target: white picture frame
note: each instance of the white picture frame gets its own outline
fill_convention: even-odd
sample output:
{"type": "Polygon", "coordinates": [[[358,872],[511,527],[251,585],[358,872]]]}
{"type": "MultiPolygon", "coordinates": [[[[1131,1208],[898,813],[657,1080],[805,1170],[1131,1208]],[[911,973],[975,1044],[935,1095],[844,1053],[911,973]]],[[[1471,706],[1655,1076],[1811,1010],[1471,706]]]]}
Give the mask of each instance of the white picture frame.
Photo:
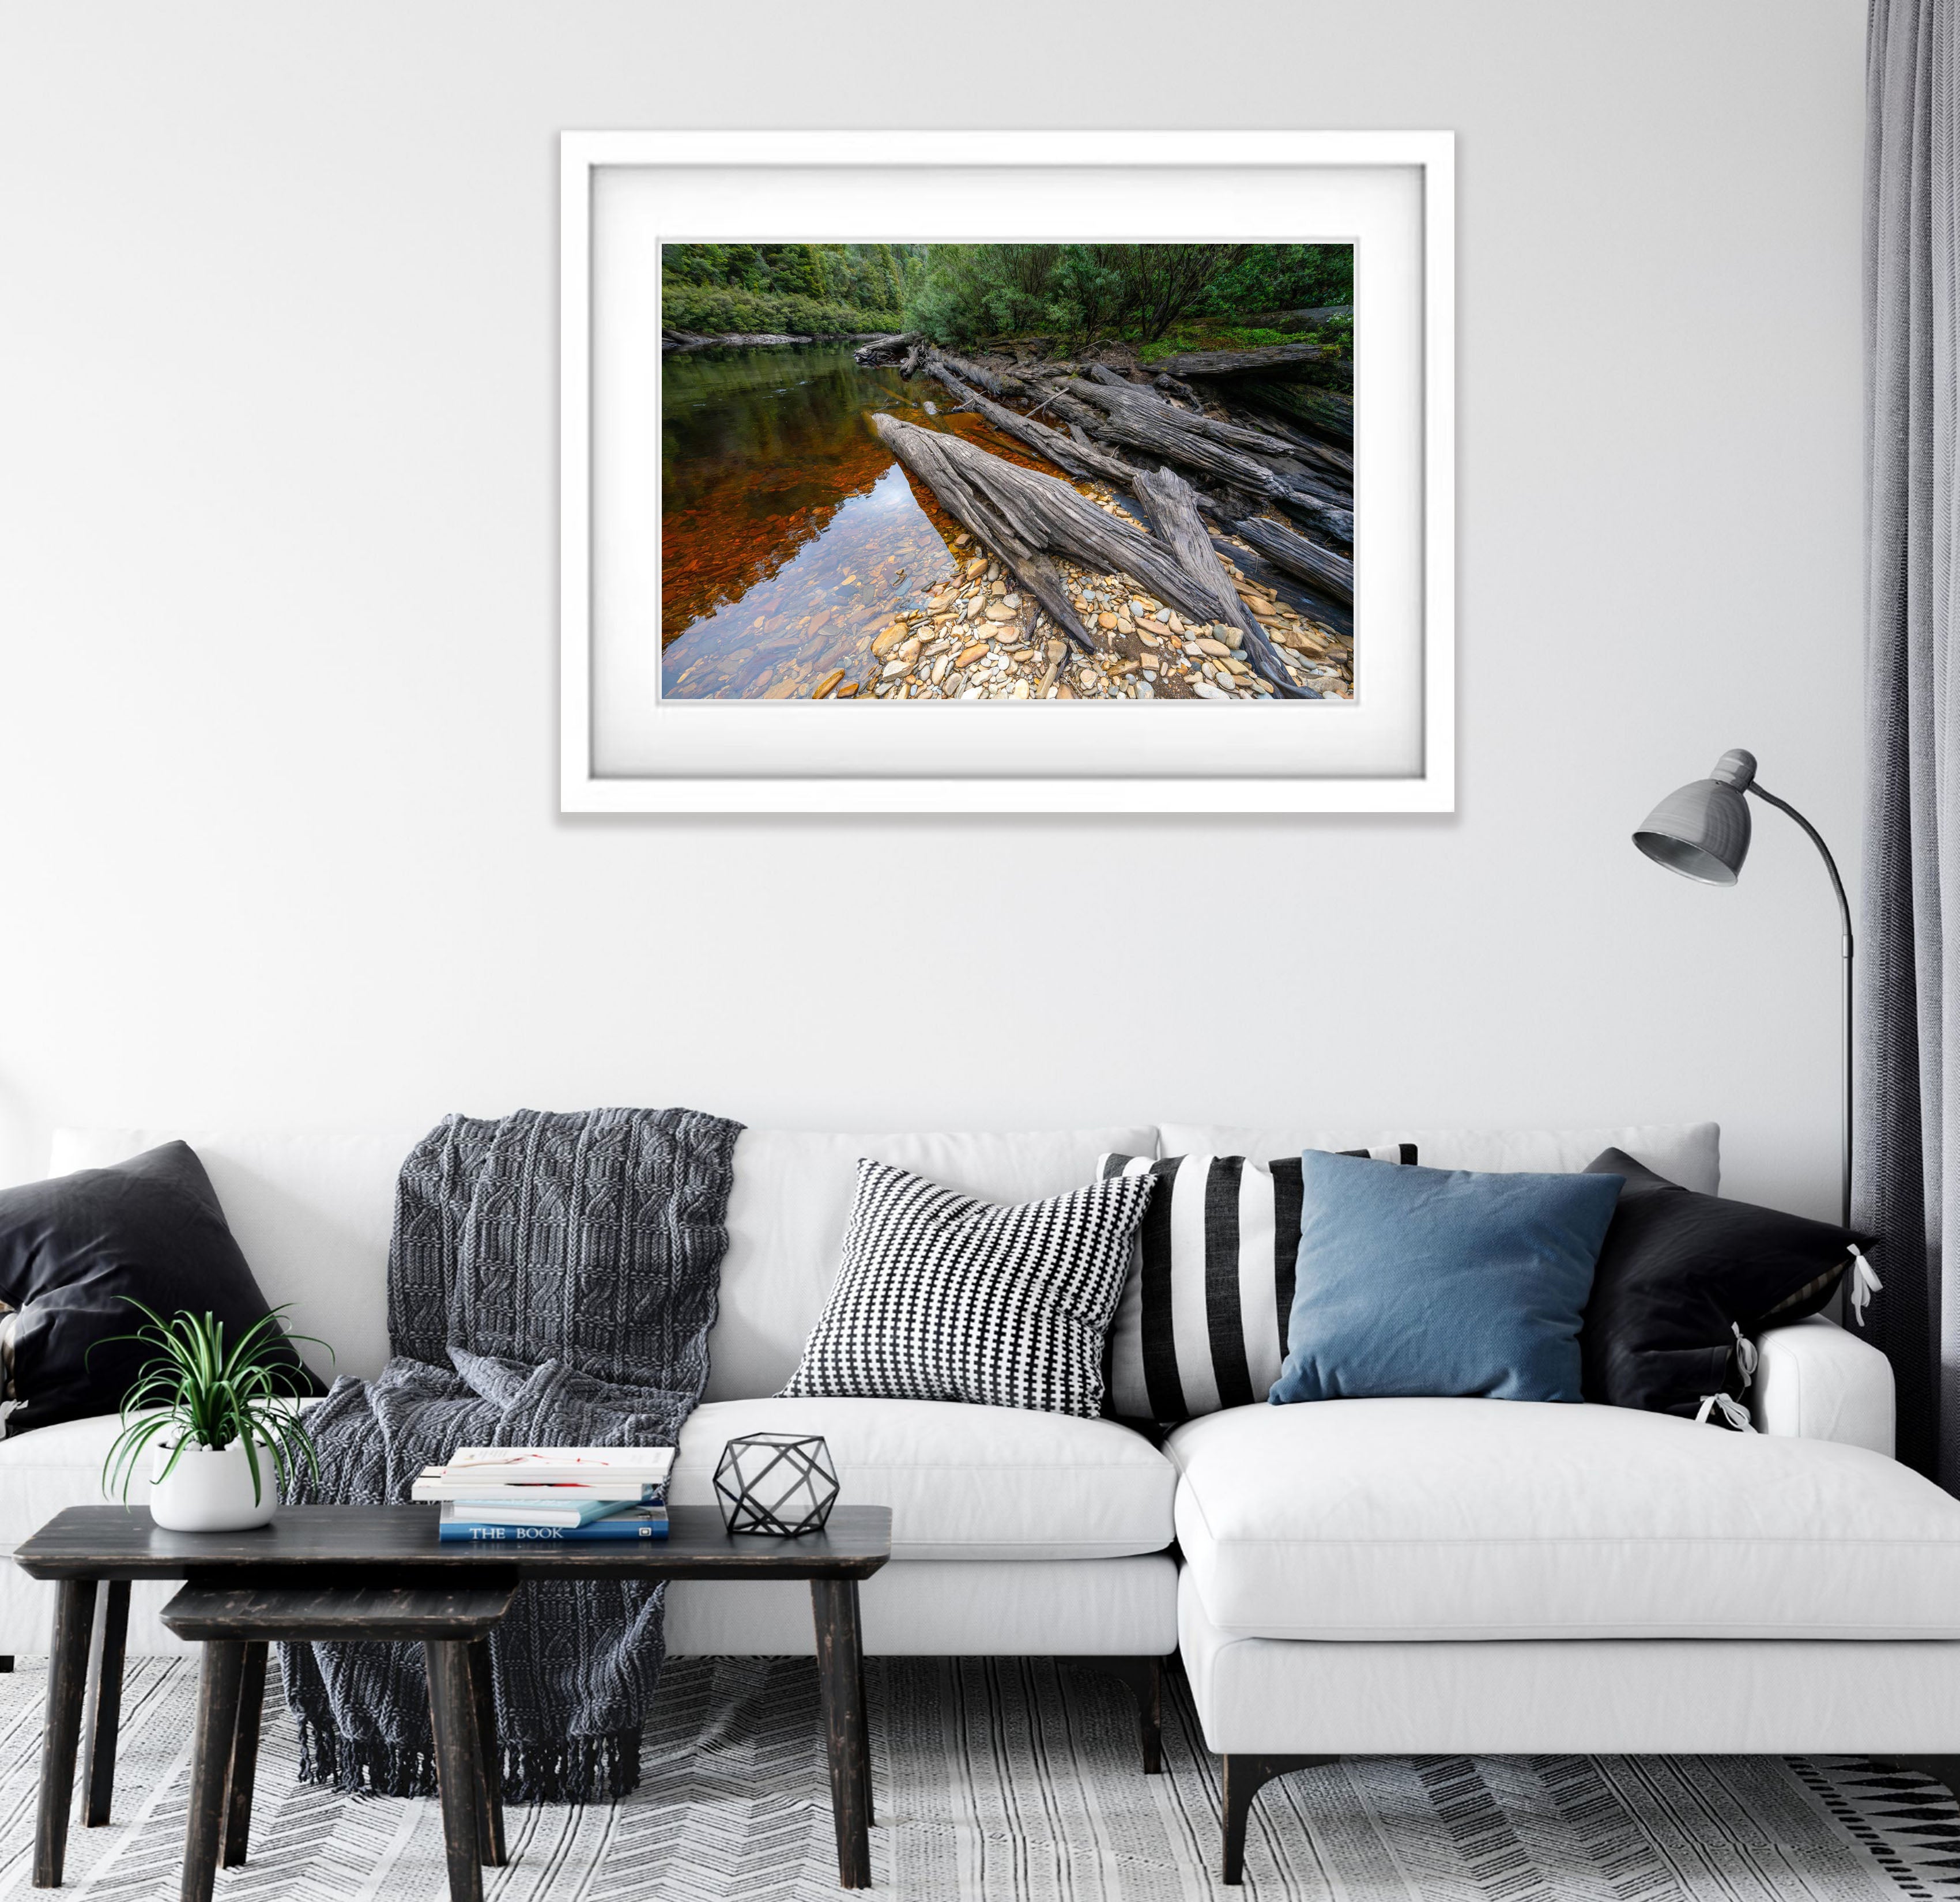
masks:
{"type": "Polygon", "coordinates": [[[1444,812],[1455,807],[1454,135],[1445,132],[1211,133],[734,133],[575,131],[561,135],[561,809],[567,813],[995,812],[1444,812]],[[1109,239],[1323,237],[1341,220],[1356,234],[1357,640],[1352,703],[1248,706],[1194,704],[882,707],[867,714],[809,701],[655,704],[624,689],[649,638],[658,675],[658,243],[663,236],[912,237],[947,243],[1026,234],[1030,218],[1064,219],[1077,233],[1120,204],[1122,228],[1095,224],[1109,239]],[[959,208],[918,230],[926,203],[959,208]]]}

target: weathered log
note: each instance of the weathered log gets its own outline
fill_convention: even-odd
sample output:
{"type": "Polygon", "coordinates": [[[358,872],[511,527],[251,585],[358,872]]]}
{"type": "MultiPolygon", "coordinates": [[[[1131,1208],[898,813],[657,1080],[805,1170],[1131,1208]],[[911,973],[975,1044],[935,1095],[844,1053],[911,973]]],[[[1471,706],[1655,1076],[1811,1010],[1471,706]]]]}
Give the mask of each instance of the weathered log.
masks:
{"type": "Polygon", "coordinates": [[[1348,450],[1352,449],[1354,406],[1351,398],[1303,383],[1251,377],[1234,380],[1229,386],[1230,396],[1237,402],[1289,419],[1348,450]]]}
{"type": "Polygon", "coordinates": [[[1284,418],[1235,405],[1228,405],[1233,418],[1249,428],[1260,428],[1288,442],[1291,455],[1321,472],[1351,496],[1354,460],[1350,453],[1310,434],[1300,426],[1284,418]]]}
{"type": "Polygon", "coordinates": [[[1354,312],[1352,304],[1248,314],[1235,320],[1250,326],[1275,329],[1296,327],[1305,329],[1315,328],[1340,319],[1351,319],[1354,312]]]}
{"type": "Polygon", "coordinates": [[[1068,482],[1013,464],[953,435],[934,432],[880,412],[871,418],[875,431],[910,471],[925,482],[945,507],[1017,574],[1071,640],[1093,652],[1053,563],[1039,565],[1046,554],[1062,554],[1097,571],[1120,571],[1155,597],[1200,620],[1212,618],[1211,595],[1185,572],[1169,549],[1084,499],[1068,482]]]}
{"type": "Polygon", "coordinates": [[[1166,466],[1153,472],[1138,472],[1134,490],[1147,509],[1159,536],[1171,546],[1180,568],[1208,597],[1206,619],[1228,622],[1241,629],[1245,650],[1257,673],[1281,695],[1290,698],[1321,698],[1293,682],[1280,660],[1265,630],[1239,596],[1220,563],[1198,514],[1196,496],[1190,485],[1166,466]]]}
{"type": "Polygon", "coordinates": [[[1099,477],[1128,488],[1135,472],[1128,464],[1102,450],[1077,442],[1029,417],[1023,416],[992,402],[968,387],[950,366],[958,360],[940,357],[932,364],[932,374],[956,400],[973,409],[995,428],[1017,440],[1070,473],[1084,479],[1099,477]]]}
{"type": "Polygon", "coordinates": [[[945,352],[934,352],[935,359],[947,364],[959,378],[994,397],[1027,394],[1026,386],[1017,376],[991,370],[986,366],[945,352]]]}
{"type": "Polygon", "coordinates": [[[886,364],[898,360],[918,340],[919,332],[905,332],[876,336],[853,351],[854,362],[862,366],[886,364]]]}
{"type": "MultiPolygon", "coordinates": [[[[1281,469],[1208,434],[1208,430],[1229,427],[1177,410],[1160,401],[1114,398],[1094,410],[1079,402],[1065,408],[1058,397],[1056,407],[1065,421],[1080,422],[1094,437],[1197,469],[1286,507],[1340,539],[1352,542],[1352,510],[1330,499],[1324,481],[1297,469],[1281,469]]],[[[1077,381],[1071,391],[1110,396],[1104,389],[1077,381]]],[[[1272,438],[1282,451],[1290,447],[1272,438]]]]}
{"type": "Polygon", "coordinates": [[[1086,654],[1094,654],[1096,645],[1078,619],[1060,571],[1037,544],[1021,533],[1020,523],[974,476],[966,457],[977,456],[1007,469],[1013,466],[973,448],[958,437],[924,430],[880,412],[872,416],[873,428],[910,472],[924,482],[943,507],[1002,562],[1048,613],[1068,640],[1086,654]]]}
{"type": "Polygon", "coordinates": [[[1335,348],[1305,344],[1288,344],[1246,351],[1191,353],[1160,361],[1158,372],[1181,377],[1217,377],[1264,374],[1319,365],[1338,365],[1342,359],[1335,348]]]}
{"type": "Polygon", "coordinates": [[[814,340],[811,336],[774,333],[728,333],[707,335],[669,329],[662,332],[663,354],[718,347],[762,347],[807,345],[814,340]]]}
{"type": "Polygon", "coordinates": [[[1153,380],[1153,386],[1166,394],[1179,399],[1197,408],[1201,404],[1198,394],[1191,385],[1167,374],[1160,374],[1153,380]]]}
{"type": "Polygon", "coordinates": [[[1083,375],[1089,380],[1099,386],[1130,390],[1139,388],[1130,378],[1118,373],[1106,364],[1098,363],[1087,367],[1083,375]]]}
{"type": "Polygon", "coordinates": [[[902,380],[909,381],[927,362],[931,354],[931,346],[921,337],[910,347],[899,366],[899,372],[902,380]]]}
{"type": "Polygon", "coordinates": [[[1351,606],[1353,601],[1353,561],[1308,540],[1271,517],[1255,517],[1236,522],[1235,531],[1275,566],[1295,575],[1351,606]]]}
{"type": "Polygon", "coordinates": [[[1167,426],[1184,430],[1257,455],[1290,455],[1293,445],[1273,434],[1172,407],[1155,390],[1126,384],[1114,387],[1077,382],[1071,386],[1072,391],[1112,414],[1119,404],[1150,404],[1167,426]]]}

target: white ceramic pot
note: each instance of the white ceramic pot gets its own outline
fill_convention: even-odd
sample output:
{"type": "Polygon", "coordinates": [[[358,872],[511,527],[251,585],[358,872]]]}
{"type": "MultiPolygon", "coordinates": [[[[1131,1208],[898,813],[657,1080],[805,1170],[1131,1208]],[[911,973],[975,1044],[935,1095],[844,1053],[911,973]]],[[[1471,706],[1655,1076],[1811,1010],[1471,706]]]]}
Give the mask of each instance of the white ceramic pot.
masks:
{"type": "Polygon", "coordinates": [[[271,1522],[277,1504],[275,1474],[269,1450],[262,1444],[259,1449],[260,1496],[255,1500],[253,1476],[243,1442],[235,1441],[221,1450],[186,1445],[168,1476],[162,1476],[172,1449],[167,1444],[157,1446],[152,1457],[150,1509],[154,1524],[165,1529],[190,1532],[236,1531],[260,1527],[271,1522]]]}

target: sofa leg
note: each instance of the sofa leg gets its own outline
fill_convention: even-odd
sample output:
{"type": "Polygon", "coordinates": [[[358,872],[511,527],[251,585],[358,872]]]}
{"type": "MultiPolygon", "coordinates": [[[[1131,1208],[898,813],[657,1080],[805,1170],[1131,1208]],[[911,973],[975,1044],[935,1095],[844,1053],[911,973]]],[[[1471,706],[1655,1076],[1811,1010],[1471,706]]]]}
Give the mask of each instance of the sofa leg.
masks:
{"type": "Polygon", "coordinates": [[[14,1660],[13,1656],[0,1654],[0,1674],[11,1673],[14,1668],[14,1660]]]}
{"type": "Polygon", "coordinates": [[[1887,1755],[1877,1760],[1901,1769],[1922,1773],[1939,1783],[1957,1798],[1960,1798],[1960,1756],[1907,1756],[1887,1755]]]}
{"type": "Polygon", "coordinates": [[[1139,1735],[1144,1773],[1153,1775],[1161,1772],[1162,1694],[1164,1660],[1157,1657],[1077,1656],[1059,1661],[1115,1677],[1128,1686],[1138,1702],[1139,1735]]]}
{"type": "Polygon", "coordinates": [[[1260,1789],[1270,1780],[1295,1770],[1339,1761],[1337,1755],[1261,1755],[1227,1753],[1223,1757],[1223,1840],[1222,1879],[1226,1885],[1239,1886],[1242,1882],[1246,1833],[1252,1799],[1260,1789]]]}

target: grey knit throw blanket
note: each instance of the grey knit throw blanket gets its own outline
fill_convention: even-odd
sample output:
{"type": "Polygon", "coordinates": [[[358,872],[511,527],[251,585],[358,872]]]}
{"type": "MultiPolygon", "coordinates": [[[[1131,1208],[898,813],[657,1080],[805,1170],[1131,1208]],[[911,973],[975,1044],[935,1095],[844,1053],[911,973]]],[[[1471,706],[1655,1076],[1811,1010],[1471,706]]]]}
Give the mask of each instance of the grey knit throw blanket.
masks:
{"type": "MultiPolygon", "coordinates": [[[[361,1503],[406,1500],[419,1470],[466,1445],[673,1445],[706,1380],[737,1124],[692,1111],[610,1110],[563,1115],[523,1112],[495,1121],[450,1116],[411,1153],[399,1175],[388,1270],[391,1361],[373,1382],[341,1378],[309,1417],[321,1471],[292,1489],[292,1499],[361,1503]]],[[[506,1795],[513,1800],[609,1802],[637,1786],[641,1720],[663,1659],[661,1586],[542,1580],[526,1584],[491,1642],[506,1795]]],[[[283,1646],[285,1684],[302,1735],[301,1777],[350,1790],[408,1797],[434,1789],[428,1690],[419,1646],[340,1644],[283,1646]]]]}

